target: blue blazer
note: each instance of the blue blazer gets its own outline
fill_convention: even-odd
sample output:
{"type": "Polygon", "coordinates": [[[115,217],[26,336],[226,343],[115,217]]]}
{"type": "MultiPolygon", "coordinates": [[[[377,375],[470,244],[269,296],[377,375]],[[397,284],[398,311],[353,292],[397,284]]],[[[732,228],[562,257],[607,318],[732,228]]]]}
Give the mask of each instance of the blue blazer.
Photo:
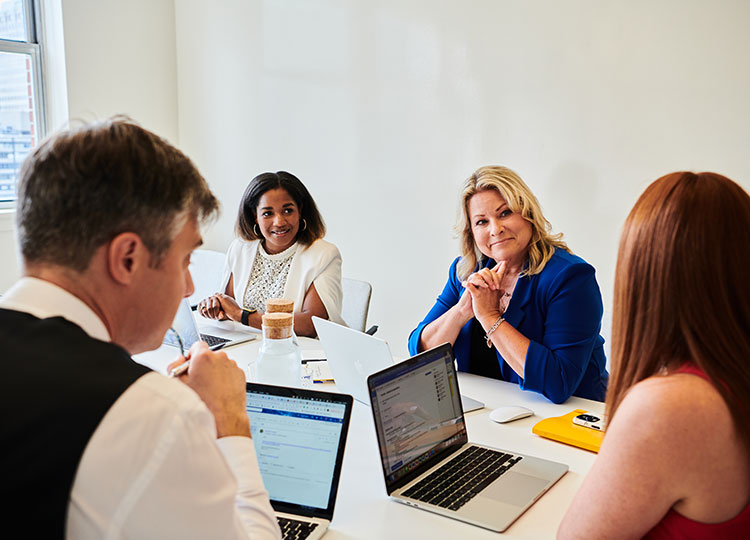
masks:
{"type": "MultiPolygon", "coordinates": [[[[562,403],[572,395],[600,401],[604,400],[609,376],[606,370],[606,360],[603,348],[604,340],[600,335],[603,306],[594,268],[579,257],[557,249],[540,274],[519,278],[504,319],[530,340],[525,363],[525,379],[518,376],[495,350],[503,380],[518,383],[522,389],[539,392],[555,403],[562,403]]],[[[456,304],[465,290],[455,271],[459,257],[451,264],[447,283],[435,304],[424,319],[409,336],[409,352],[413,355],[420,352],[419,342],[422,331],[426,325],[438,318],[456,304]]],[[[472,319],[461,330],[454,344],[454,348],[459,371],[467,371],[471,352],[471,333],[472,319]]],[[[496,263],[491,259],[486,261],[485,266],[494,267],[496,263]]]]}

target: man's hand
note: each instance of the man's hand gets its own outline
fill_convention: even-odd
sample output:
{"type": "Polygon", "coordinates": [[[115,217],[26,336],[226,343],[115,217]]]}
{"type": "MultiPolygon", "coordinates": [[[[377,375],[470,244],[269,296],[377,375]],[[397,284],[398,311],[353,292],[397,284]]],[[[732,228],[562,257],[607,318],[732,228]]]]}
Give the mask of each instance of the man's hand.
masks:
{"type": "MultiPolygon", "coordinates": [[[[204,342],[196,342],[189,351],[190,367],[179,379],[193,389],[202,399],[215,418],[218,438],[229,436],[250,436],[250,427],[246,409],[245,374],[224,352],[212,352],[204,342]]],[[[167,373],[182,363],[181,359],[168,366],[167,373]]]]}

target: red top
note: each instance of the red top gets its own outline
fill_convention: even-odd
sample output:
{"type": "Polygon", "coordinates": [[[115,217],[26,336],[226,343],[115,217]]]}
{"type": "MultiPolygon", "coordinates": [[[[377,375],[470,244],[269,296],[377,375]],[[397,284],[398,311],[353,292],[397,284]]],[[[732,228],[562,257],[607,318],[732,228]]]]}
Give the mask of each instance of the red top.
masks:
{"type": "MultiPolygon", "coordinates": [[[[673,540],[690,539],[745,540],[750,538],[750,502],[736,517],[724,522],[712,524],[699,522],[686,517],[671,509],[659,523],[646,534],[645,538],[652,540],[669,539],[673,540]]],[[[700,368],[692,364],[685,364],[675,372],[692,374],[702,377],[710,382],[710,380],[700,368]]]]}

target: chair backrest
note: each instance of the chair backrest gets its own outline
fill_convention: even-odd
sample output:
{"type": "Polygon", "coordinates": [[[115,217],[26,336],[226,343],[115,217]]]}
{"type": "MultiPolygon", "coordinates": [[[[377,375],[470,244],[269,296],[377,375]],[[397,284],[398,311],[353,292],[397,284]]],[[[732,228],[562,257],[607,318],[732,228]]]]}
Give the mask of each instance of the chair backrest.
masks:
{"type": "Polygon", "coordinates": [[[195,288],[194,294],[189,297],[189,302],[192,306],[211,295],[220,292],[221,282],[223,275],[226,257],[224,253],[217,251],[205,249],[197,249],[192,253],[189,269],[191,273],[195,288]]]}
{"type": "Polygon", "coordinates": [[[361,331],[365,331],[372,290],[372,286],[368,282],[346,278],[342,278],[343,293],[342,310],[342,317],[349,327],[361,331]]]}

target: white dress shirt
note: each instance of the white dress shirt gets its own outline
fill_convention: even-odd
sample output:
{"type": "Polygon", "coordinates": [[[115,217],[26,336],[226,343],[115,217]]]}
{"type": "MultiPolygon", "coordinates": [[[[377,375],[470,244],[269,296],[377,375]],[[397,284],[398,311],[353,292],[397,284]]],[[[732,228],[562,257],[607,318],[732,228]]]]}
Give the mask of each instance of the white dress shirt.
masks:
{"type": "MultiPolygon", "coordinates": [[[[153,372],[141,377],[125,391],[107,412],[85,448],[73,483],[66,524],[66,537],[74,539],[221,538],[280,538],[280,531],[259,471],[253,441],[247,437],[236,436],[217,439],[213,416],[197,394],[185,384],[153,372]]],[[[22,278],[0,301],[0,307],[28,313],[40,318],[61,316],[80,327],[95,339],[111,341],[105,325],[85,303],[56,285],[34,278],[22,278]]],[[[54,454],[54,441],[50,441],[50,452],[54,454]]]]}

